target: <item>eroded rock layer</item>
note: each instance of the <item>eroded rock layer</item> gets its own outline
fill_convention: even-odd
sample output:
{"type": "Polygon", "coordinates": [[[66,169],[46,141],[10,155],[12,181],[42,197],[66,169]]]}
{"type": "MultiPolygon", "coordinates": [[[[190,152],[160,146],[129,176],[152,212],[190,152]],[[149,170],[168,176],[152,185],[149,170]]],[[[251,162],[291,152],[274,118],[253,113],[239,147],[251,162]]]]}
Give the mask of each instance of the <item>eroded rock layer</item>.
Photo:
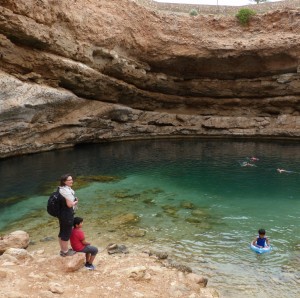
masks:
{"type": "Polygon", "coordinates": [[[193,17],[186,15],[164,14],[152,11],[129,0],[0,0],[0,139],[0,157],[72,146],[79,143],[138,138],[174,136],[226,136],[300,138],[300,108],[300,10],[273,11],[267,14],[254,16],[248,26],[241,26],[235,17],[204,15],[193,17]]]}

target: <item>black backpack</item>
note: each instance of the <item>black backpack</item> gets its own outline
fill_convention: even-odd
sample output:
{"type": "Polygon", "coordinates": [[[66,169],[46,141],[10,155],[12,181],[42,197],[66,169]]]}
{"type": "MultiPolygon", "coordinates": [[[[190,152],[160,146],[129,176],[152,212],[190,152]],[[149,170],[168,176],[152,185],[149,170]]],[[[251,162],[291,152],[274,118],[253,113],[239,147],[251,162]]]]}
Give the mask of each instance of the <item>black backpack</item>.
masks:
{"type": "Polygon", "coordinates": [[[59,190],[59,186],[56,191],[51,194],[48,200],[47,207],[47,211],[50,215],[55,217],[59,217],[62,203],[63,199],[63,197],[60,193],[59,190]]]}

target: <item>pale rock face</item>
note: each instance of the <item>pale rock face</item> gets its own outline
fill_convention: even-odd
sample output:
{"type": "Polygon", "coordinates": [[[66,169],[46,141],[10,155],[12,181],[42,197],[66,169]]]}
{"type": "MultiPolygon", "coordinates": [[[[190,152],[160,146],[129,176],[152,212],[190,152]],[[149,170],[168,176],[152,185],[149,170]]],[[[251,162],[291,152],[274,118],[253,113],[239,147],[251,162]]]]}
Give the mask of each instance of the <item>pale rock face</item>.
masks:
{"type": "Polygon", "coordinates": [[[159,136],[241,136],[299,138],[300,84],[299,62],[300,50],[299,29],[300,25],[299,10],[274,11],[263,15],[256,15],[246,27],[240,26],[235,17],[200,15],[194,18],[187,15],[164,14],[147,9],[129,0],[108,1],[100,0],[55,1],[43,0],[0,0],[0,152],[0,157],[69,147],[82,142],[95,142],[159,136]]]}
{"type": "Polygon", "coordinates": [[[65,257],[62,262],[64,270],[64,271],[69,272],[73,272],[78,270],[84,266],[85,262],[85,254],[83,253],[77,253],[71,257],[65,257]]]}
{"type": "Polygon", "coordinates": [[[16,248],[10,247],[12,248],[8,248],[4,253],[3,256],[7,255],[15,257],[18,260],[23,261],[28,260],[32,260],[33,258],[27,251],[26,249],[20,248],[16,248]]]}
{"type": "MultiPolygon", "coordinates": [[[[7,235],[6,235],[1,239],[0,240],[0,254],[4,253],[7,250],[11,248],[17,249],[18,248],[27,248],[29,244],[29,236],[27,232],[23,231],[15,231],[11,233],[7,235]]],[[[14,250],[10,250],[10,252],[15,252],[17,253],[9,253],[9,254],[14,256],[18,255],[18,253],[14,250]]]]}

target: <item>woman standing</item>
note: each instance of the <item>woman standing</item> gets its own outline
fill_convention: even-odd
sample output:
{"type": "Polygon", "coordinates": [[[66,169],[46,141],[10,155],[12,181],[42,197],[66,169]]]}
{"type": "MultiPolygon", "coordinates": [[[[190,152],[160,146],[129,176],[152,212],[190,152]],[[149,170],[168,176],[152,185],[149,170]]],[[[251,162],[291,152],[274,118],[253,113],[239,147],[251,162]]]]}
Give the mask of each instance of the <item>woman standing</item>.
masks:
{"type": "Polygon", "coordinates": [[[77,208],[78,200],[73,189],[71,188],[73,184],[73,177],[69,174],[64,174],[60,179],[60,184],[59,191],[63,198],[61,205],[61,210],[59,218],[59,226],[60,228],[58,236],[61,252],[60,250],[60,255],[64,257],[66,256],[70,256],[77,253],[71,249],[68,249],[68,242],[70,238],[72,230],[74,218],[74,212],[77,208]]]}

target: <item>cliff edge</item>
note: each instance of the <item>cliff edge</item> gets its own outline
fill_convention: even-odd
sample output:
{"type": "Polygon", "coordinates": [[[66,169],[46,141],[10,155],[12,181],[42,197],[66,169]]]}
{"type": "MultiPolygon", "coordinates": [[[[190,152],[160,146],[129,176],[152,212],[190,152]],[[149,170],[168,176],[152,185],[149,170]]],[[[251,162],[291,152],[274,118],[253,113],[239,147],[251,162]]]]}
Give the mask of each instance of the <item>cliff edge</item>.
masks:
{"type": "Polygon", "coordinates": [[[195,17],[162,13],[149,9],[129,0],[102,1],[98,0],[0,0],[0,122],[0,157],[10,156],[72,146],[79,143],[138,138],[191,136],[289,138],[298,139],[300,135],[300,68],[299,64],[300,50],[300,9],[277,10],[261,15],[253,16],[248,26],[241,26],[235,17],[215,15],[199,15],[195,17]]]}

